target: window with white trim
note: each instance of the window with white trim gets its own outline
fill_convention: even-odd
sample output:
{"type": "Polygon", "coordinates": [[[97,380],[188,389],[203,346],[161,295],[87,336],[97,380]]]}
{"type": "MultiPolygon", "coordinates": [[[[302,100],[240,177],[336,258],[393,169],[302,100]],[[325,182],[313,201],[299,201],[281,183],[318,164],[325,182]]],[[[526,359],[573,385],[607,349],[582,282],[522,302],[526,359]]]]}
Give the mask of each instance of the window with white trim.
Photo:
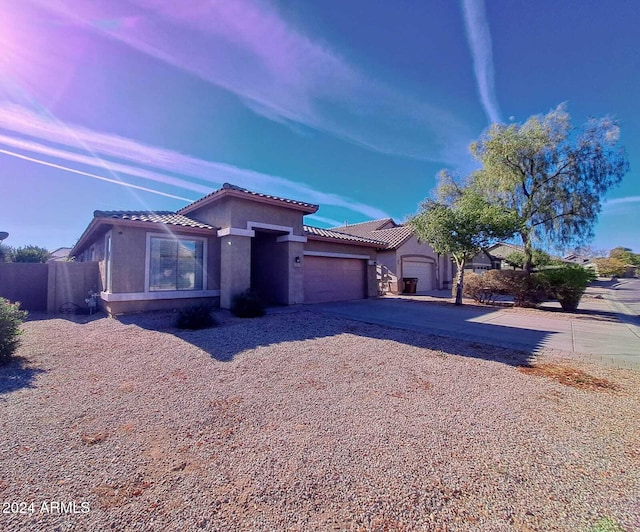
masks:
{"type": "Polygon", "coordinates": [[[200,239],[170,238],[151,236],[149,246],[149,291],[160,291],[203,290],[204,264],[204,240],[200,239]]]}

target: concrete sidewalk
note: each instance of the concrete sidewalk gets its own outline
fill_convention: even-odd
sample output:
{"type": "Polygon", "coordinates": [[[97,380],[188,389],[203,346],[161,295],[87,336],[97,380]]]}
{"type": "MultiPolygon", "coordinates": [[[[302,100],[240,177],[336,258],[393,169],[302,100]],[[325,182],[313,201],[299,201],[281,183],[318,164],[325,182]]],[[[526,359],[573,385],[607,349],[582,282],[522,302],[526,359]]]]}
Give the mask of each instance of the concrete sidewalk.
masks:
{"type": "Polygon", "coordinates": [[[521,350],[535,354],[551,351],[557,355],[628,368],[640,369],[640,327],[632,323],[620,321],[621,313],[611,305],[609,300],[596,293],[587,293],[581,302],[579,312],[570,317],[553,308],[558,304],[548,304],[549,312],[473,305],[458,307],[444,302],[450,294],[443,292],[414,296],[384,297],[375,299],[311,305],[306,306],[309,310],[366,322],[419,331],[440,336],[450,337],[521,350]],[[439,295],[442,302],[436,301],[439,295]]]}

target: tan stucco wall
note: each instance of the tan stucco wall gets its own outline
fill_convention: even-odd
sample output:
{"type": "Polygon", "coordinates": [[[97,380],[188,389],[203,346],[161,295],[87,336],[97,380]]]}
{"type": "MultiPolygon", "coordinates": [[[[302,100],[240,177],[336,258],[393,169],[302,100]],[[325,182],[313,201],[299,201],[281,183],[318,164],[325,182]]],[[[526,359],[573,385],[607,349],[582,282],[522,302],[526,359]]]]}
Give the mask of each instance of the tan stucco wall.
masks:
{"type": "Polygon", "coordinates": [[[295,235],[303,235],[303,224],[301,211],[279,206],[266,204],[261,202],[232,197],[227,197],[190,212],[189,217],[214,226],[222,228],[232,227],[242,229],[247,229],[247,222],[256,222],[287,227],[291,227],[295,235]]]}
{"type": "Polygon", "coordinates": [[[332,253],[340,253],[358,255],[366,255],[372,260],[376,260],[377,253],[375,249],[362,246],[352,245],[344,243],[321,241],[309,239],[305,245],[304,250],[307,251],[314,251],[332,253]]]}
{"type": "Polygon", "coordinates": [[[250,288],[251,284],[251,238],[246,236],[225,236],[220,239],[221,243],[220,270],[220,306],[227,309],[231,307],[232,298],[236,295],[250,288]]]}
{"type": "Polygon", "coordinates": [[[114,225],[112,231],[112,252],[111,293],[144,292],[145,272],[146,229],[127,226],[114,225]]]}
{"type": "Polygon", "coordinates": [[[132,301],[112,302],[102,301],[102,306],[107,313],[114,315],[161,310],[177,310],[197,305],[209,304],[213,307],[220,307],[219,297],[212,297],[210,298],[195,298],[175,299],[140,301],[132,301]]]}

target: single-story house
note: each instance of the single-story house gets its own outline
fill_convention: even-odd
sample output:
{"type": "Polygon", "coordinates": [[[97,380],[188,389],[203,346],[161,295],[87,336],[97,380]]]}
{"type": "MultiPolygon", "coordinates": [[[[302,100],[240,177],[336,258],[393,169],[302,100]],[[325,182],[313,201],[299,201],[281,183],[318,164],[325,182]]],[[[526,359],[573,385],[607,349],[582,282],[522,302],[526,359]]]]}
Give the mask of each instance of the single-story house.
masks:
{"type": "Polygon", "coordinates": [[[592,264],[593,260],[592,258],[572,253],[573,254],[566,255],[563,259],[564,262],[569,263],[577,264],[581,265],[585,267],[593,267],[592,264]]]}
{"type": "Polygon", "coordinates": [[[47,262],[51,262],[64,261],[68,260],[70,252],[71,252],[72,248],[65,247],[61,247],[53,251],[51,251],[47,262]]]}
{"type": "Polygon", "coordinates": [[[111,314],[149,310],[181,308],[204,302],[226,308],[230,307],[233,296],[249,289],[256,291],[270,304],[285,305],[367,298],[378,294],[376,271],[378,250],[386,250],[387,241],[304,225],[304,216],[318,211],[318,205],[254,192],[226,183],[219,189],[176,212],[95,211],[93,219],[71,251],[77,262],[98,261],[101,274],[101,304],[111,314]]]}
{"type": "Polygon", "coordinates": [[[378,249],[377,256],[377,263],[379,291],[383,293],[389,292],[394,293],[402,292],[403,287],[403,278],[417,278],[417,292],[450,288],[452,277],[452,263],[448,256],[439,255],[427,244],[419,242],[411,226],[397,223],[390,217],[378,220],[341,226],[333,228],[332,230],[372,240],[384,242],[384,246],[378,249]]]}
{"type": "Polygon", "coordinates": [[[506,257],[512,253],[524,253],[524,247],[520,245],[499,242],[482,250],[481,252],[477,254],[466,264],[465,269],[477,273],[481,273],[487,270],[496,269],[513,269],[506,261],[506,257]]]}

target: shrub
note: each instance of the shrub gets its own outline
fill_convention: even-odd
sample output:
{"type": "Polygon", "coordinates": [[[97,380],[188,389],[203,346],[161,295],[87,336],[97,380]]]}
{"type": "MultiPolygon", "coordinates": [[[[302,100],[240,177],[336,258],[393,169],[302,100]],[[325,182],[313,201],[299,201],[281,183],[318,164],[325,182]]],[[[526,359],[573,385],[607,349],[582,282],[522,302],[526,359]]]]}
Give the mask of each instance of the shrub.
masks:
{"type": "Polygon", "coordinates": [[[513,297],[515,306],[534,306],[545,300],[547,294],[543,283],[534,275],[529,275],[524,271],[504,270],[489,270],[481,275],[472,273],[465,277],[465,294],[481,303],[493,303],[497,295],[509,295],[513,297]]]}
{"type": "Polygon", "coordinates": [[[27,315],[27,311],[19,310],[20,303],[12,303],[8,300],[0,297],[0,365],[7,364],[10,360],[18,345],[19,341],[19,336],[23,333],[20,327],[27,315]]]}
{"type": "Polygon", "coordinates": [[[494,273],[499,270],[490,270],[480,275],[472,272],[465,274],[463,291],[464,295],[472,298],[479,303],[487,304],[494,303],[496,295],[500,295],[505,292],[500,290],[498,283],[496,283],[496,277],[494,273]]]}
{"type": "Polygon", "coordinates": [[[230,311],[236,316],[244,318],[257,317],[265,314],[265,307],[263,302],[252,290],[248,290],[239,294],[238,294],[233,297],[230,311]]]}
{"type": "Polygon", "coordinates": [[[473,272],[469,272],[464,275],[463,295],[470,297],[479,302],[484,302],[481,299],[480,293],[482,289],[482,277],[478,274],[473,272]]]}
{"type": "Polygon", "coordinates": [[[595,279],[595,273],[591,270],[578,265],[569,265],[558,268],[555,268],[541,271],[534,275],[546,286],[549,296],[559,301],[563,310],[572,311],[577,309],[579,302],[589,283],[595,279]]]}
{"type": "Polygon", "coordinates": [[[176,321],[176,327],[182,329],[188,329],[193,330],[202,329],[215,326],[217,324],[211,313],[211,306],[207,305],[196,305],[179,311],[176,321]]]}
{"type": "Polygon", "coordinates": [[[547,293],[545,285],[537,276],[537,274],[530,274],[524,271],[504,270],[500,270],[495,273],[496,278],[494,282],[499,293],[511,295],[514,299],[514,305],[522,307],[534,307],[543,301],[547,298],[547,293]]]}

